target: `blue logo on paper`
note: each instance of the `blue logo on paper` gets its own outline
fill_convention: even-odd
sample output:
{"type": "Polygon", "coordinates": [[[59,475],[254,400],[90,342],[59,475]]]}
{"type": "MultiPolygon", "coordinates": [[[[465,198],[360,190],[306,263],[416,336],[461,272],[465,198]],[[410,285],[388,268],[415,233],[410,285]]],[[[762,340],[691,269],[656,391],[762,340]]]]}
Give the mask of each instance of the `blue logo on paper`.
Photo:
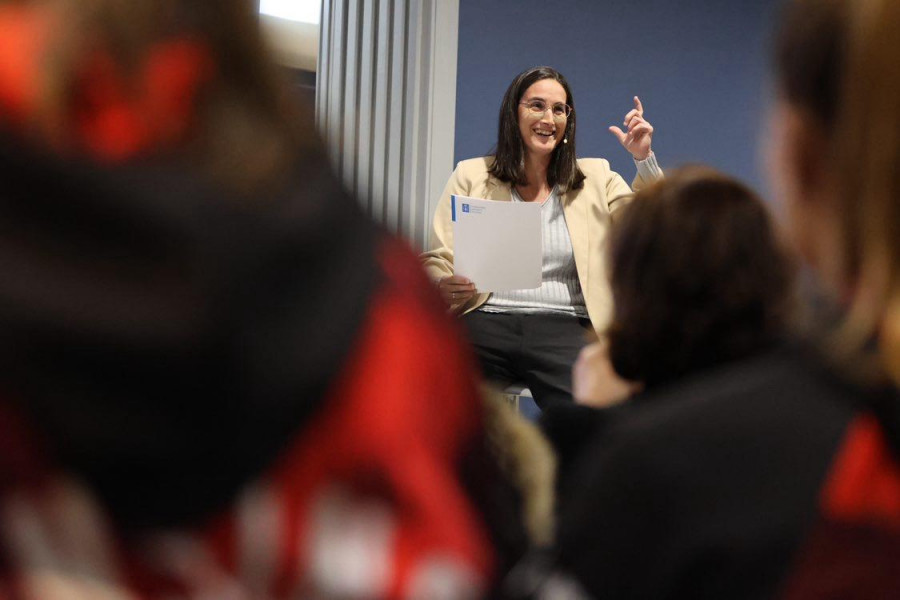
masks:
{"type": "Polygon", "coordinates": [[[466,203],[463,203],[462,206],[462,212],[467,213],[471,212],[470,211],[470,205],[466,203]]]}

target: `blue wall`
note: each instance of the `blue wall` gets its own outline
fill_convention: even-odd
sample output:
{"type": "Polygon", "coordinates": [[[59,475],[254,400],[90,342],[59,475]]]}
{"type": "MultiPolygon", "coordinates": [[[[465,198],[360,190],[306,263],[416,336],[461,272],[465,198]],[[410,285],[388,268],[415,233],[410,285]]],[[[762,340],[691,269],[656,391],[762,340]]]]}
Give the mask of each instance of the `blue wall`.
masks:
{"type": "Polygon", "coordinates": [[[455,159],[459,160],[488,153],[495,143],[497,115],[502,95],[515,74],[532,66],[544,64],[560,69],[572,85],[578,116],[578,156],[604,156],[630,182],[635,170],[629,156],[607,130],[609,125],[620,125],[636,94],[643,100],[648,120],[655,126],[654,148],[664,168],[700,161],[737,176],[765,192],[758,142],[762,139],[770,86],[768,81],[771,39],[779,2],[773,0],[460,0],[455,159]]]}

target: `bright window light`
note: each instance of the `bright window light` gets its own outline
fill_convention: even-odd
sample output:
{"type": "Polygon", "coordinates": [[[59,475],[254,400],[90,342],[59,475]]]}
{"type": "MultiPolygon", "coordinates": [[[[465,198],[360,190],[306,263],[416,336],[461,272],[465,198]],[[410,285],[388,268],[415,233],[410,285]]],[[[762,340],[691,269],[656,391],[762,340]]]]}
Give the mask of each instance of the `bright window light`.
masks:
{"type": "Polygon", "coordinates": [[[294,21],[315,24],[319,24],[321,7],[321,0],[260,0],[260,12],[263,14],[294,21]]]}

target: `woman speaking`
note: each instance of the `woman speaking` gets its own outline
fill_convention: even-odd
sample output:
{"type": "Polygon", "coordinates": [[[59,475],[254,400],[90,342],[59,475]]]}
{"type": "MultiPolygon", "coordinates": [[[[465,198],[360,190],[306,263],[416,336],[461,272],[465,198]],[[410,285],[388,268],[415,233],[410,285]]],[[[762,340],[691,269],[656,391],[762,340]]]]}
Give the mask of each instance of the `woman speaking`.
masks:
{"type": "MultiPolygon", "coordinates": [[[[602,255],[610,222],[616,210],[628,202],[633,191],[604,159],[576,159],[576,113],[572,94],[565,77],[550,67],[534,67],[516,76],[504,95],[500,111],[497,143],[494,155],[461,161],[451,176],[435,212],[430,249],[421,256],[424,265],[451,309],[462,317],[487,379],[503,386],[518,380],[527,384],[540,408],[571,400],[571,368],[586,339],[585,330],[603,331],[611,312],[611,300],[602,255]],[[540,202],[543,250],[541,287],[479,294],[477,283],[454,273],[451,194],[499,201],[540,202]]],[[[636,189],[663,176],[650,147],[654,128],[645,120],[642,102],[635,96],[635,107],[624,116],[624,130],[617,127],[608,128],[634,157],[638,172],[633,184],[636,189]]]]}

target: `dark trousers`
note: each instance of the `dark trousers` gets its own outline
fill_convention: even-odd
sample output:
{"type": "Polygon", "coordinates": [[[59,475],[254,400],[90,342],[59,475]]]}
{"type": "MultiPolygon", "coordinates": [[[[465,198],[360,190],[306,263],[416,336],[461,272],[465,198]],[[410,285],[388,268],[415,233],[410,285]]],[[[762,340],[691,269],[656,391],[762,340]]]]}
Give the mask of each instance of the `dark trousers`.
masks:
{"type": "Polygon", "coordinates": [[[581,349],[587,342],[591,326],[589,320],[562,314],[541,314],[489,313],[476,310],[463,316],[462,320],[468,332],[469,338],[476,351],[485,378],[501,387],[517,382],[523,382],[532,393],[537,405],[543,410],[555,403],[572,403],[572,367],[581,349]]]}

